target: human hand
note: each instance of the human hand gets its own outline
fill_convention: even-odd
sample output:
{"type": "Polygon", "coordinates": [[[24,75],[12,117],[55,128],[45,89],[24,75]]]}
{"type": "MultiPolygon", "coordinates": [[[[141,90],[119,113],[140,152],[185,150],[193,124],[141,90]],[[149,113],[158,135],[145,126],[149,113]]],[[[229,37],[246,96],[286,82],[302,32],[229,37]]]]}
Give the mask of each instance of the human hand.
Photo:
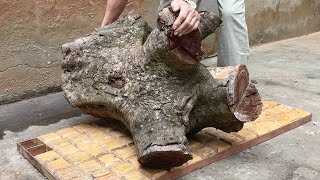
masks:
{"type": "Polygon", "coordinates": [[[108,25],[113,22],[111,22],[111,21],[105,18],[104,18],[101,24],[101,27],[103,27],[108,25]]]}
{"type": "Polygon", "coordinates": [[[180,37],[183,35],[187,34],[197,29],[200,23],[200,16],[196,10],[192,9],[192,8],[188,3],[183,0],[173,0],[171,3],[171,7],[174,12],[176,12],[180,11],[179,14],[178,18],[175,21],[173,25],[174,35],[176,35],[180,37]]]}

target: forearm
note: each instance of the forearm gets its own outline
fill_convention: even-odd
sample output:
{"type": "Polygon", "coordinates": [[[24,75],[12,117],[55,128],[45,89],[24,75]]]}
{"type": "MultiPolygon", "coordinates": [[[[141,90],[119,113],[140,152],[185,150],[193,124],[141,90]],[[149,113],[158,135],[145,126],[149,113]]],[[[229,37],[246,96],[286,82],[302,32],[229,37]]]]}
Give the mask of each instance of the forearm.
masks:
{"type": "Polygon", "coordinates": [[[103,21],[101,25],[101,26],[105,26],[117,20],[123,11],[126,5],[128,0],[108,0],[107,3],[105,14],[103,21]]]}

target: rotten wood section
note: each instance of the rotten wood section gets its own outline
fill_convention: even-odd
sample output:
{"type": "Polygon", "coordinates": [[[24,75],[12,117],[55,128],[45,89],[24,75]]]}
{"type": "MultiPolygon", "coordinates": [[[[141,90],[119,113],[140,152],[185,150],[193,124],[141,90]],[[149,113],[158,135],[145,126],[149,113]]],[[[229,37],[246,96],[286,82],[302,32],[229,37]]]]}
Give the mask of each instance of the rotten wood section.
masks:
{"type": "Polygon", "coordinates": [[[309,112],[276,103],[276,102],[264,100],[262,113],[256,121],[248,123],[238,132],[228,133],[212,128],[205,128],[200,132],[188,138],[188,140],[193,158],[182,166],[164,170],[162,169],[151,169],[143,167],[139,164],[136,149],[133,144],[133,140],[128,131],[119,121],[112,120],[100,121],[96,121],[89,124],[82,124],[55,132],[43,135],[37,138],[18,143],[18,151],[27,159],[47,178],[56,180],[73,179],[158,179],[164,180],[177,178],[192,172],[198,169],[225,158],[272,138],[306,123],[310,121],[312,116],[309,112]]]}

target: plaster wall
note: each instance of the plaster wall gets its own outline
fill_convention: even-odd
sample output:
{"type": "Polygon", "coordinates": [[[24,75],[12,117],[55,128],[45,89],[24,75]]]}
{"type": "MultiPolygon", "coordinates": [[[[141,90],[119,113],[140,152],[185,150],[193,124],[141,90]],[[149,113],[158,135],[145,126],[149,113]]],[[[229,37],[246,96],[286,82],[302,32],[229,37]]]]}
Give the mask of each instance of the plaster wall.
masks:
{"type": "MultiPolygon", "coordinates": [[[[103,16],[106,1],[101,0],[5,0],[0,0],[0,104],[8,103],[27,98],[37,96],[51,92],[60,91],[60,76],[62,72],[60,68],[60,64],[62,57],[60,54],[60,46],[65,43],[69,42],[78,37],[83,36],[92,31],[95,27],[99,27],[103,16]]],[[[249,30],[250,44],[255,45],[303,35],[319,31],[320,29],[320,0],[246,0],[246,6],[247,12],[246,17],[249,30]]],[[[153,28],[155,25],[155,20],[159,1],[151,0],[129,0],[126,10],[126,12],[134,8],[153,28]]],[[[214,53],[216,48],[214,44],[216,37],[213,35],[206,39],[203,45],[208,55],[214,53]]],[[[201,7],[208,10],[217,11],[215,0],[203,0],[201,7]]]]}

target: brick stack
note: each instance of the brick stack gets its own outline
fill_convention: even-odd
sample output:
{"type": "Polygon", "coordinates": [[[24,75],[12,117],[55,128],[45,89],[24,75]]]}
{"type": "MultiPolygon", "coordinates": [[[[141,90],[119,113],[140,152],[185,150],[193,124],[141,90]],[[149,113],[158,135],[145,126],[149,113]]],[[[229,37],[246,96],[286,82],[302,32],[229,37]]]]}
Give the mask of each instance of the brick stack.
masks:
{"type": "Polygon", "coordinates": [[[37,138],[39,141],[47,146],[47,151],[34,157],[39,163],[55,177],[62,180],[91,179],[99,180],[102,179],[152,179],[173,177],[177,177],[197,169],[213,162],[219,160],[251,146],[271,138],[267,135],[273,132],[273,137],[288,130],[283,128],[303,118],[311,116],[308,112],[286,106],[270,101],[263,101],[264,105],[262,114],[255,122],[247,123],[241,131],[229,134],[213,128],[208,128],[204,129],[193,137],[189,139],[190,148],[193,154],[193,159],[180,167],[173,168],[169,170],[151,169],[141,167],[137,160],[136,151],[132,138],[128,132],[118,123],[97,124],[99,121],[88,124],[81,124],[52,133],[43,135],[37,138]],[[280,130],[278,134],[276,132],[280,130]]]}

